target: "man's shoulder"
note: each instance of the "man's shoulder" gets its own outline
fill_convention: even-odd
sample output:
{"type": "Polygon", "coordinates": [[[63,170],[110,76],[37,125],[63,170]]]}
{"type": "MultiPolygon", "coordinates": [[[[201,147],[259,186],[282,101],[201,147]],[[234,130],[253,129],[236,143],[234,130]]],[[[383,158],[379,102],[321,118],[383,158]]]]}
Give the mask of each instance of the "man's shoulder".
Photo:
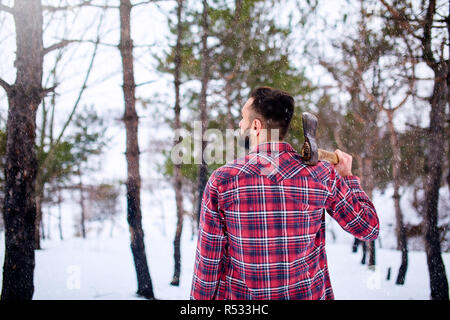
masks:
{"type": "Polygon", "coordinates": [[[245,166],[249,161],[250,157],[250,155],[246,155],[246,156],[241,157],[231,161],[216,169],[212,174],[213,177],[217,180],[221,181],[230,179],[242,173],[245,166]]]}
{"type": "Polygon", "coordinates": [[[305,178],[314,180],[321,183],[327,183],[333,175],[335,170],[332,165],[328,162],[324,161],[318,161],[316,165],[312,166],[307,164],[302,160],[300,155],[296,154],[293,157],[295,164],[291,165],[289,164],[285,165],[287,172],[283,171],[283,175],[287,175],[289,178],[293,178],[295,176],[300,176],[305,178]]]}
{"type": "MultiPolygon", "coordinates": [[[[220,182],[231,179],[239,175],[247,173],[248,174],[255,174],[260,171],[255,168],[254,158],[256,154],[249,154],[234,160],[214,170],[211,177],[220,182]]],[[[320,161],[314,166],[309,166],[304,163],[297,157],[295,157],[296,166],[301,166],[300,170],[292,170],[303,176],[307,176],[315,180],[326,184],[333,175],[334,167],[328,162],[324,161],[320,161]]],[[[292,166],[282,163],[288,168],[292,166]]]]}
{"type": "Polygon", "coordinates": [[[319,161],[316,166],[312,167],[314,168],[314,174],[317,179],[323,181],[328,181],[330,177],[334,170],[333,165],[326,161],[319,161]]]}

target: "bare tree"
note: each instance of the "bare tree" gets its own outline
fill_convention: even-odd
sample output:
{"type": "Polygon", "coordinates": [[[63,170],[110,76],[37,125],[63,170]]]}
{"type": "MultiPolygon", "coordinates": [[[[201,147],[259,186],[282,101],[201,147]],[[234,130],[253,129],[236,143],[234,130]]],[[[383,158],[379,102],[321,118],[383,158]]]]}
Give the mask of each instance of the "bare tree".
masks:
{"type": "MultiPolygon", "coordinates": [[[[402,256],[396,284],[404,284],[408,262],[408,254],[406,230],[402,210],[400,204],[400,197],[401,175],[400,171],[401,165],[401,152],[398,135],[394,125],[394,113],[403,106],[412,95],[414,84],[414,80],[409,81],[409,88],[402,100],[395,105],[390,107],[392,96],[398,95],[398,92],[392,92],[392,85],[388,87],[384,86],[384,89],[378,82],[376,87],[376,94],[368,88],[364,79],[362,72],[358,72],[358,78],[365,94],[370,101],[372,101],[379,111],[385,113],[387,117],[387,124],[389,135],[391,148],[393,153],[392,162],[392,177],[394,188],[394,196],[393,194],[396,222],[396,231],[398,244],[398,248],[401,250],[402,256]]],[[[414,65],[409,68],[405,68],[408,74],[408,70],[414,71],[414,65]]],[[[379,58],[376,63],[375,69],[379,68],[379,58]]],[[[378,77],[378,81],[381,82],[386,80],[378,77]]],[[[405,78],[414,79],[414,76],[405,78]]],[[[401,88],[401,81],[397,81],[400,85],[401,88]]],[[[380,74],[379,71],[374,74],[380,74]]],[[[358,67],[361,65],[358,62],[358,67]]]]}
{"type": "Polygon", "coordinates": [[[415,59],[405,59],[403,53],[399,53],[397,48],[410,48],[408,43],[389,42],[383,34],[368,30],[368,21],[365,9],[361,0],[361,21],[359,25],[359,37],[355,42],[356,78],[363,93],[379,113],[386,113],[390,145],[393,155],[391,162],[394,191],[393,195],[396,221],[397,248],[403,253],[396,284],[404,284],[407,269],[408,257],[407,238],[403,215],[400,204],[401,170],[401,152],[398,135],[394,125],[394,113],[403,106],[413,94],[414,86],[415,59]],[[392,76],[383,76],[385,69],[390,69],[390,74],[395,71],[398,79],[394,84],[388,82],[392,76]],[[370,86],[365,82],[364,71],[369,71],[370,86]],[[394,98],[399,96],[403,98],[398,102],[393,102],[394,98]],[[389,61],[386,66],[381,63],[382,58],[389,61]],[[405,86],[407,90],[403,93],[405,86]]]}
{"type": "MultiPolygon", "coordinates": [[[[328,62],[321,60],[320,63],[333,77],[338,84],[338,87],[349,94],[350,100],[346,106],[340,106],[340,112],[333,111],[331,106],[319,108],[319,117],[324,125],[320,127],[333,128],[331,133],[338,147],[343,150],[348,150],[354,157],[356,161],[362,185],[369,198],[372,198],[375,184],[374,160],[377,150],[376,146],[379,142],[380,132],[377,122],[379,115],[372,104],[362,97],[363,94],[360,86],[354,61],[356,52],[352,46],[344,42],[336,45],[344,54],[344,59],[339,62],[328,62]],[[341,112],[343,112],[353,120],[347,123],[341,112]],[[361,132],[360,139],[355,139],[354,132],[361,132]]],[[[375,242],[371,241],[368,243],[355,239],[352,251],[357,252],[357,245],[362,244],[362,254],[361,264],[366,264],[366,254],[368,248],[369,250],[369,258],[367,262],[369,268],[374,268],[376,261],[375,242]]]]}
{"type": "Polygon", "coordinates": [[[131,246],[137,277],[138,287],[137,294],[149,299],[154,299],[153,289],[146,256],[144,240],[144,234],[142,226],[142,219],[140,195],[141,181],[139,166],[138,124],[139,120],[136,110],[136,105],[135,90],[136,86],[134,76],[133,42],[131,36],[131,11],[133,6],[129,0],[121,0],[119,9],[120,13],[120,38],[119,49],[122,57],[123,77],[123,89],[125,104],[125,112],[123,118],[126,129],[126,149],[127,171],[128,178],[126,183],[127,191],[127,219],[130,227],[131,239],[131,246]]]}
{"type": "MultiPolygon", "coordinates": [[[[183,225],[183,219],[184,213],[183,204],[182,179],[181,164],[174,164],[174,181],[177,216],[177,222],[174,243],[174,271],[173,278],[170,285],[178,286],[180,277],[181,267],[181,252],[180,243],[183,225]]],[[[181,53],[182,47],[182,32],[183,28],[182,23],[182,18],[183,0],[177,0],[177,38],[175,52],[175,68],[174,76],[175,98],[175,108],[174,106],[175,119],[174,126],[175,132],[179,131],[181,127],[180,115],[181,111],[180,98],[180,87],[181,83],[180,78],[182,59],[181,53]]],[[[180,142],[175,139],[174,146],[180,142]]]]}
{"type": "Polygon", "coordinates": [[[420,2],[417,7],[410,4],[406,1],[395,1],[379,0],[387,12],[381,14],[392,22],[398,36],[410,38],[416,44],[413,55],[418,55],[418,60],[426,63],[434,74],[433,81],[433,91],[428,100],[431,106],[429,115],[430,121],[429,125],[428,160],[425,169],[427,173],[424,187],[425,193],[425,244],[430,281],[431,296],[432,300],[449,300],[449,290],[445,267],[441,253],[441,247],[438,226],[438,212],[439,190],[441,185],[445,152],[445,142],[446,110],[449,100],[449,74],[450,65],[448,57],[448,43],[450,36],[450,15],[447,1],[425,0],[420,2]],[[445,49],[447,49],[447,59],[445,55],[445,49]]]}
{"type": "MultiPolygon", "coordinates": [[[[42,152],[45,145],[45,140],[48,136],[49,140],[48,151],[38,167],[35,187],[36,193],[36,208],[37,208],[35,224],[35,249],[40,249],[40,226],[42,219],[42,210],[41,210],[45,185],[52,177],[54,173],[51,169],[54,162],[57,157],[58,149],[63,141],[67,129],[72,122],[81,101],[83,94],[87,88],[87,84],[90,76],[97,53],[100,36],[100,29],[102,24],[103,14],[97,26],[97,38],[90,61],[76,100],[69,115],[64,123],[62,128],[58,135],[54,138],[54,118],[56,103],[55,92],[53,92],[50,104],[52,109],[50,117],[49,130],[48,135],[46,131],[48,112],[44,102],[43,106],[42,125],[40,135],[40,143],[38,147],[42,152]]],[[[53,75],[53,88],[57,87],[57,80],[56,69],[63,53],[60,51],[56,59],[55,64],[51,72],[53,75]]],[[[77,173],[81,182],[81,167],[77,173]]],[[[69,44],[71,42],[63,40],[61,43],[69,44]]],[[[85,230],[83,224],[84,219],[82,217],[82,230],[85,230]]],[[[82,231],[83,239],[85,236],[85,231],[82,231]]]]}

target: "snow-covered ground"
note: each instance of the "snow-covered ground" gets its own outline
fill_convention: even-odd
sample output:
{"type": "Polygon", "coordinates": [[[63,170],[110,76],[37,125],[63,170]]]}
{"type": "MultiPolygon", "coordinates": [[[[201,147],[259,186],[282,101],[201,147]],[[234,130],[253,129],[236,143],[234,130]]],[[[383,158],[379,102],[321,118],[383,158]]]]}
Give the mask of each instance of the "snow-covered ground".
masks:
{"type": "MultiPolygon", "coordinates": [[[[67,238],[63,241],[56,239],[57,231],[53,231],[53,240],[46,240],[42,242],[43,249],[36,252],[35,286],[34,299],[140,299],[135,295],[136,287],[136,280],[125,217],[121,216],[111,238],[108,226],[101,233],[90,232],[87,240],[69,236],[70,218],[65,221],[67,238]]],[[[327,251],[331,279],[336,299],[429,299],[430,292],[426,257],[424,251],[410,251],[406,285],[400,286],[394,284],[400,262],[400,251],[389,249],[388,227],[380,233],[381,242],[376,242],[376,270],[369,270],[366,265],[360,265],[361,252],[351,253],[352,238],[339,228],[337,224],[329,220],[327,251]],[[391,267],[391,279],[386,281],[387,269],[391,267]],[[332,231],[335,237],[333,242],[332,231]]],[[[173,240],[175,219],[173,203],[173,193],[169,189],[159,190],[156,198],[150,193],[143,193],[143,208],[146,249],[156,298],[165,300],[189,298],[196,242],[196,237],[192,238],[190,220],[186,218],[182,238],[182,270],[180,287],[174,287],[170,285],[173,269],[173,240]]],[[[378,195],[374,203],[384,207],[378,212],[383,226],[391,220],[392,213],[388,208],[389,195],[378,195]]],[[[3,266],[4,252],[4,235],[0,234],[0,262],[3,266]]],[[[450,275],[450,254],[446,253],[442,255],[446,265],[447,275],[450,275]]],[[[75,205],[68,206],[64,212],[71,208],[73,212],[79,212],[75,205]]]]}

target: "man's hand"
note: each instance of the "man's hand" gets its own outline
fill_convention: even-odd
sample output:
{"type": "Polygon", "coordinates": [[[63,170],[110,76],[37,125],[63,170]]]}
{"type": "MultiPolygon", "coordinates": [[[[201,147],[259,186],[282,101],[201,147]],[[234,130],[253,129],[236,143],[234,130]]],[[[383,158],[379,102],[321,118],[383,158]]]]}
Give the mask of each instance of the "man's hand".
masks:
{"type": "Polygon", "coordinates": [[[339,161],[339,163],[335,165],[334,166],[335,170],[339,173],[339,175],[343,177],[345,176],[349,176],[353,175],[351,171],[352,167],[352,156],[348,154],[337,149],[335,152],[338,157],[339,161]]]}

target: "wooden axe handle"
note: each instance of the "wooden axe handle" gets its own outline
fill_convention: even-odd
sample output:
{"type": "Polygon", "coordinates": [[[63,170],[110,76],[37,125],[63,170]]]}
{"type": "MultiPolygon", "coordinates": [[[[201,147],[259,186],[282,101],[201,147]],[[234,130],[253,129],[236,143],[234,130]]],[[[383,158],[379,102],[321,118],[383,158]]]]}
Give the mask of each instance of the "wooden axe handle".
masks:
{"type": "Polygon", "coordinates": [[[339,163],[339,159],[336,153],[320,149],[318,149],[318,159],[323,161],[327,161],[333,164],[335,164],[339,163]]]}

